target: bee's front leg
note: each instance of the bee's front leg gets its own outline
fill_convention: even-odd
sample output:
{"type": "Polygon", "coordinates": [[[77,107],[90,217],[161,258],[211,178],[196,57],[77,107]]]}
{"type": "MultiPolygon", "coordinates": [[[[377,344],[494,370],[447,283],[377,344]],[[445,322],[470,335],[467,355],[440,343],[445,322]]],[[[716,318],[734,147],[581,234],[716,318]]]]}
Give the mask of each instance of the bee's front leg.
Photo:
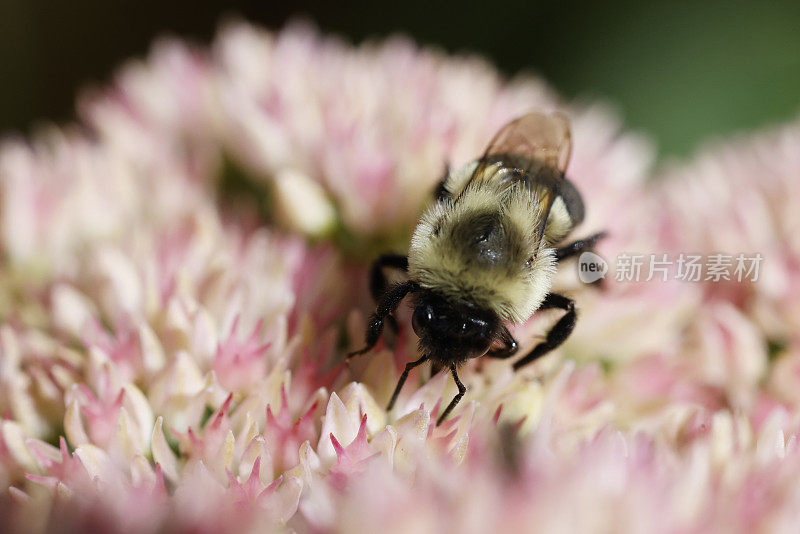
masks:
{"type": "Polygon", "coordinates": [[[502,348],[494,349],[486,353],[487,357],[495,359],[506,359],[516,354],[519,348],[518,343],[504,325],[501,333],[500,338],[504,345],[502,348]]]}
{"type": "Polygon", "coordinates": [[[391,411],[407,378],[410,371],[428,360],[427,356],[423,356],[416,361],[407,363],[405,368],[399,379],[390,401],[387,407],[387,411],[391,411]]]}
{"type": "Polygon", "coordinates": [[[467,389],[459,379],[455,364],[450,364],[450,370],[459,392],[452,400],[445,410],[442,413],[437,420],[436,426],[439,426],[460,401],[467,389]]]}
{"type": "Polygon", "coordinates": [[[516,370],[528,364],[561,345],[573,331],[576,320],[576,314],[574,301],[564,296],[549,292],[539,309],[562,309],[566,311],[565,315],[554,325],[548,333],[544,341],[535,346],[530,352],[521,359],[514,363],[513,368],[516,370]]]}

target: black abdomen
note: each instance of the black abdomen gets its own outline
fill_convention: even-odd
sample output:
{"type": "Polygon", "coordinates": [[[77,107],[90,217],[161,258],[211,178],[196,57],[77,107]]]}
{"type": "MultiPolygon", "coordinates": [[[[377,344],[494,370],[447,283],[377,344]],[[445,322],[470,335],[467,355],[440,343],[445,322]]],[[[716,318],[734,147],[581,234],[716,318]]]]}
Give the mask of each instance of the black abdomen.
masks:
{"type": "Polygon", "coordinates": [[[573,228],[583,221],[585,214],[585,208],[580,194],[572,183],[572,182],[565,178],[560,184],[560,196],[563,200],[565,204],[572,223],[573,228]]]}

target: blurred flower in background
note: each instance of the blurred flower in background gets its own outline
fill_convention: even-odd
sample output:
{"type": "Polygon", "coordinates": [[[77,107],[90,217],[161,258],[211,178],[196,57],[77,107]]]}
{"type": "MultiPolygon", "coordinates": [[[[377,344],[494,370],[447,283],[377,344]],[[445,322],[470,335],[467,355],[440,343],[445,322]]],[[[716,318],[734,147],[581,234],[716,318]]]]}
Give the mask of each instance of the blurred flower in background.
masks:
{"type": "MultiPolygon", "coordinates": [[[[149,58],[124,66],[111,87],[90,91],[80,101],[81,123],[43,131],[31,141],[7,139],[0,147],[0,415],[0,517],[5,531],[196,532],[278,530],[305,532],[539,530],[636,532],[797,531],[799,492],[797,312],[797,215],[800,137],[797,124],[708,149],[694,162],[650,181],[652,150],[644,137],[625,132],[612,111],[601,104],[563,103],[542,81],[524,76],[507,81],[483,60],[423,50],[402,37],[353,48],[302,25],[274,34],[237,22],[224,28],[209,51],[172,40],[157,42],[149,58]],[[581,311],[576,332],[560,350],[515,375],[507,361],[470,362],[462,377],[469,391],[451,420],[435,428],[440,402],[456,392],[446,375],[416,370],[391,414],[384,409],[404,363],[415,357],[415,340],[401,311],[398,338],[344,369],[345,351],[361,344],[368,299],[364,269],[378,252],[404,251],[414,223],[447,165],[459,166],[475,156],[499,126],[530,109],[566,111],[571,118],[574,148],[569,174],[585,197],[589,212],[581,233],[610,230],[597,252],[609,258],[623,252],[761,252],[765,271],[757,283],[608,282],[602,290],[581,286],[567,264],[556,283],[575,296],[581,311]]],[[[524,347],[534,344],[553,318],[545,312],[515,330],[524,347]]]]}

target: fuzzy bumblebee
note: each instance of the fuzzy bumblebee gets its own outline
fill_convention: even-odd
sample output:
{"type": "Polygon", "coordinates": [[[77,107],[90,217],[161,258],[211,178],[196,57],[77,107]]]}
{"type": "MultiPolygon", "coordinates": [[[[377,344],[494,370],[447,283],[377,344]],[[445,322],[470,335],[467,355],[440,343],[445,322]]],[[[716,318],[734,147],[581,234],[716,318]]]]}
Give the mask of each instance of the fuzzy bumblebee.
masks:
{"type": "Polygon", "coordinates": [[[420,358],[406,365],[388,405],[391,410],[411,369],[429,360],[451,372],[459,391],[436,422],[440,424],[463,397],[466,389],[457,376],[457,366],[480,355],[503,359],[515,356],[519,346],[505,325],[527,321],[536,310],[557,308],[566,311],[542,342],[513,364],[516,370],[559,346],[571,333],[577,319],[573,300],[549,291],[558,262],[593,246],[602,233],[558,247],[572,229],[584,219],[584,207],[580,194],[564,174],[572,147],[567,119],[559,114],[530,113],[507,124],[495,135],[481,158],[444,177],[437,190],[435,202],[422,216],[414,232],[407,256],[385,255],[378,258],[371,269],[370,290],[379,303],[367,326],[365,348],[349,354],[348,358],[365,353],[375,346],[387,320],[403,299],[410,294],[414,304],[412,326],[419,339],[420,358]],[[384,268],[393,268],[407,272],[407,281],[387,287],[384,268]]]}

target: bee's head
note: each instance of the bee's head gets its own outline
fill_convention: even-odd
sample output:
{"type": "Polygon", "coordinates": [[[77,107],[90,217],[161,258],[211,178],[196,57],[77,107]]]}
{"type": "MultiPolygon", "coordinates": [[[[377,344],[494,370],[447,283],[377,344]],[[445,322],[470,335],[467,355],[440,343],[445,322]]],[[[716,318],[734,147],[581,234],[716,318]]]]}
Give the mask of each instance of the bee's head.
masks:
{"type": "Polygon", "coordinates": [[[480,356],[487,352],[496,336],[501,323],[496,313],[465,302],[453,302],[430,290],[421,290],[417,295],[412,321],[413,330],[419,336],[421,349],[430,359],[446,363],[457,362],[480,356]]]}

